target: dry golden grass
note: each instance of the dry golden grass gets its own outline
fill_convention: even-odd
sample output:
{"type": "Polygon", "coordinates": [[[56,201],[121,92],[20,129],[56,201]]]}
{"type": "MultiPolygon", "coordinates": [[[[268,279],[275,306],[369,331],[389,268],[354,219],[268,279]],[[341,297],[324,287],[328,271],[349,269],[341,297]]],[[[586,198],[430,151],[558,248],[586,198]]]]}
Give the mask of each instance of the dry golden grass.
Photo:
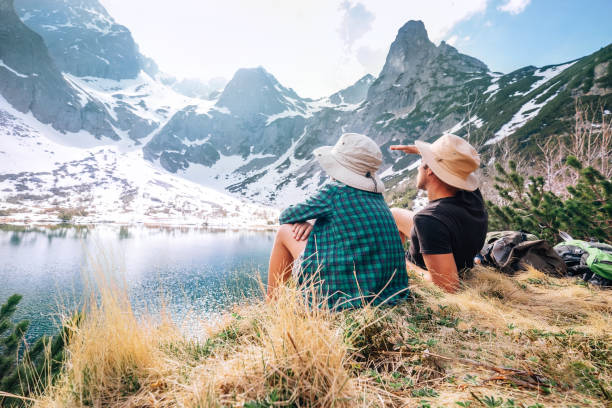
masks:
{"type": "Polygon", "coordinates": [[[81,325],[74,328],[63,375],[34,404],[38,407],[110,406],[123,407],[312,406],[329,407],[404,406],[435,407],[533,407],[610,406],[612,399],[611,339],[612,297],[604,291],[578,284],[574,279],[554,279],[531,269],[513,278],[482,268],[474,270],[457,294],[449,295],[415,277],[412,281],[413,299],[397,307],[362,309],[338,313],[309,307],[296,287],[281,288],[275,302],[254,301],[249,305],[238,307],[223,322],[212,327],[207,338],[190,339],[166,319],[156,322],[135,316],[123,289],[111,281],[99,280],[99,299],[91,302],[81,325]]]}

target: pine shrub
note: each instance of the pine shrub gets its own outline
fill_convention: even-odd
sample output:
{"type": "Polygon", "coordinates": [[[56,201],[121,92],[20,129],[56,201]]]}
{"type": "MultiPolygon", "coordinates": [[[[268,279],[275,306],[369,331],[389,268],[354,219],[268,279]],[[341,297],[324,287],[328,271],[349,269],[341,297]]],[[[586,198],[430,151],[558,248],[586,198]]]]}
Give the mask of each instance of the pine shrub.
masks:
{"type": "MultiPolygon", "coordinates": [[[[29,320],[24,320],[14,323],[12,317],[22,296],[14,293],[0,308],[0,391],[18,396],[26,397],[42,389],[59,373],[64,357],[64,348],[69,335],[68,325],[64,325],[59,333],[53,337],[43,336],[30,345],[25,340],[25,336],[29,327],[29,320]]],[[[24,406],[24,400],[17,398],[0,397],[0,407],[17,407],[24,406]]]]}
{"type": "Polygon", "coordinates": [[[495,188],[504,202],[501,206],[487,201],[490,214],[490,224],[492,229],[517,230],[528,232],[554,243],[560,241],[559,231],[564,231],[570,234],[573,238],[606,242],[612,242],[612,182],[592,166],[583,167],[579,160],[573,156],[567,156],[566,165],[578,175],[576,183],[567,187],[569,197],[563,198],[546,189],[546,184],[543,177],[530,176],[527,180],[514,161],[509,161],[507,170],[501,164],[496,163],[497,174],[495,188]]]}

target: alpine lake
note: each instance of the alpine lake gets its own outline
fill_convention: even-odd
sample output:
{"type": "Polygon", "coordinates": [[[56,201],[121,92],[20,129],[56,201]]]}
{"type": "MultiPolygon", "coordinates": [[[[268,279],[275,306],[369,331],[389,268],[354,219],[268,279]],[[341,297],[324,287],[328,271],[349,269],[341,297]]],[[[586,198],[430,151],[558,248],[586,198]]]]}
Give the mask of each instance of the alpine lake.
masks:
{"type": "Polygon", "coordinates": [[[49,227],[0,225],[0,303],[4,303],[10,295],[17,293],[23,296],[13,320],[28,319],[31,324],[26,337],[33,338],[57,332],[59,316],[79,311],[100,285],[116,284],[126,290],[135,313],[153,315],[167,313],[177,324],[188,329],[193,322],[211,321],[231,311],[232,305],[263,296],[262,284],[266,282],[268,261],[274,238],[274,231],[247,231],[215,230],[190,227],[160,227],[103,225],[89,226],[74,226],[58,225],[49,227]]]}

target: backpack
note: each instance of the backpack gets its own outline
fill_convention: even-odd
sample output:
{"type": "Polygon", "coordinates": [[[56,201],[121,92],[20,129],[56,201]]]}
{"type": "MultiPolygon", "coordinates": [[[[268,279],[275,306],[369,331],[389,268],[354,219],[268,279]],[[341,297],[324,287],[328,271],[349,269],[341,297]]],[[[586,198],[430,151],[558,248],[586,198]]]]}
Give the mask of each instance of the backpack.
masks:
{"type": "Polygon", "coordinates": [[[543,240],[538,240],[534,235],[515,231],[498,231],[488,233],[486,239],[485,244],[480,253],[480,257],[483,263],[497,267],[504,273],[511,275],[518,271],[524,270],[526,265],[529,265],[540,271],[553,276],[565,276],[567,272],[567,268],[565,263],[562,258],[558,255],[547,241],[543,240]]]}
{"type": "Polygon", "coordinates": [[[574,276],[579,276],[587,282],[606,287],[612,287],[612,246],[604,243],[588,242],[580,240],[574,240],[568,235],[562,232],[561,236],[565,241],[556,245],[554,249],[565,262],[568,268],[569,275],[574,276]]]}

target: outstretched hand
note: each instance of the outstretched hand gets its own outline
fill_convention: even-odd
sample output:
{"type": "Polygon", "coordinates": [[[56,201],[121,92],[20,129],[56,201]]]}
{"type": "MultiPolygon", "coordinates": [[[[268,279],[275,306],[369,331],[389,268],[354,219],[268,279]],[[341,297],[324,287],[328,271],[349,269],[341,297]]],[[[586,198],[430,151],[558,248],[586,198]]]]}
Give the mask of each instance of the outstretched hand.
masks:
{"type": "Polygon", "coordinates": [[[292,224],[292,226],[293,236],[296,241],[300,241],[301,240],[306,241],[308,238],[311,231],[313,227],[309,222],[299,222],[301,223],[296,223],[292,224]]]}
{"type": "Polygon", "coordinates": [[[419,150],[418,149],[415,145],[391,145],[390,148],[392,150],[398,150],[408,154],[420,154],[419,150]]]}

